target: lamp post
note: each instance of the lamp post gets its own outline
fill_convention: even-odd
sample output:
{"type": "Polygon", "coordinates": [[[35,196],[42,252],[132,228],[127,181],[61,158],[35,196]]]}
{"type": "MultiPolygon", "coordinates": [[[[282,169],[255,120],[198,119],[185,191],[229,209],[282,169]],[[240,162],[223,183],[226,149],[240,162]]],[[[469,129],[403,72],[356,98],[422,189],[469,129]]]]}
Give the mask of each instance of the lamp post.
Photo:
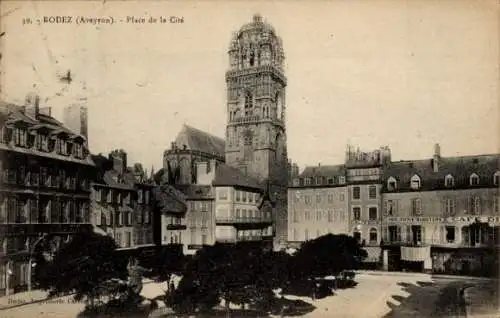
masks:
{"type": "Polygon", "coordinates": [[[44,234],[36,240],[32,246],[30,247],[29,254],[28,273],[28,291],[31,291],[32,287],[32,270],[36,265],[35,261],[34,263],[33,260],[33,252],[34,252],[37,245],[45,238],[47,234],[44,234]]]}

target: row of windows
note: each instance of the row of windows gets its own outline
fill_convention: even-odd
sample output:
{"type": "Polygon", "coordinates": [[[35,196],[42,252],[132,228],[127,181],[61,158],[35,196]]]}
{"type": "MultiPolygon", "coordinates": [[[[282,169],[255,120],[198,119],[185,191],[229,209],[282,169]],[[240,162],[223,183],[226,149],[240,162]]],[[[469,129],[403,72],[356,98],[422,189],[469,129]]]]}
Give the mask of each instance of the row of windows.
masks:
{"type": "MultiPolygon", "coordinates": [[[[294,201],[297,203],[301,202],[303,197],[304,201],[303,202],[308,205],[312,204],[313,200],[311,199],[314,197],[315,199],[315,203],[320,203],[324,201],[324,195],[320,194],[315,195],[315,197],[314,196],[309,195],[300,195],[300,193],[296,192],[294,196],[294,201]]],[[[335,202],[335,198],[334,194],[328,194],[327,197],[327,202],[329,203],[333,203],[335,202]]],[[[341,202],[345,201],[345,194],[343,193],[339,193],[338,197],[338,201],[342,201],[341,202]]]]}
{"type": "Polygon", "coordinates": [[[342,176],[328,177],[319,176],[314,178],[313,177],[297,178],[293,180],[293,186],[300,186],[321,185],[341,185],[345,184],[345,176],[342,176]]]}
{"type": "Polygon", "coordinates": [[[133,218],[134,214],[136,218],[136,224],[149,224],[151,220],[150,211],[135,211],[135,213],[132,211],[110,211],[106,212],[100,211],[94,211],[95,224],[101,226],[111,226],[109,227],[118,226],[129,226],[134,225],[133,218]]]}
{"type": "Polygon", "coordinates": [[[190,201],[190,211],[209,212],[210,210],[210,202],[208,201],[190,201]]]}
{"type": "Polygon", "coordinates": [[[2,168],[2,162],[0,162],[0,181],[6,184],[17,184],[27,186],[41,186],[51,188],[61,188],[71,190],[77,190],[77,184],[80,189],[86,190],[90,189],[90,180],[84,176],[78,176],[63,169],[58,169],[46,167],[33,168],[20,165],[15,168],[2,168]]]}
{"type": "Polygon", "coordinates": [[[12,142],[15,146],[26,148],[34,148],[39,151],[46,152],[55,152],[62,155],[69,156],[71,155],[82,160],[87,154],[81,142],[72,142],[63,138],[50,138],[48,135],[41,133],[35,135],[29,134],[26,129],[17,127],[12,129],[3,126],[0,130],[0,142],[4,143],[8,143],[12,142]]]}
{"type": "MultiPolygon", "coordinates": [[[[374,185],[369,185],[368,188],[368,199],[376,199],[377,197],[377,187],[374,185]]],[[[361,198],[361,188],[360,186],[356,186],[352,188],[352,196],[353,200],[360,200],[361,198]]]]}
{"type": "MultiPolygon", "coordinates": [[[[421,178],[416,174],[411,177],[410,182],[410,188],[414,190],[419,190],[422,186],[421,182],[421,178]]],[[[389,191],[393,191],[397,190],[398,186],[396,179],[393,177],[389,177],[387,183],[387,187],[389,191]]],[[[469,177],[469,186],[478,186],[480,183],[480,178],[476,173],[472,173],[469,177]]],[[[446,175],[444,180],[445,182],[445,186],[450,188],[454,187],[456,183],[454,177],[450,174],[446,175]]],[[[497,171],[493,176],[493,181],[494,185],[499,186],[500,184],[500,171],[497,171]]]]}
{"type": "MultiPolygon", "coordinates": [[[[306,210],[304,213],[304,220],[307,221],[315,220],[318,221],[339,222],[347,222],[347,217],[346,212],[342,210],[329,210],[325,211],[321,210],[318,210],[314,212],[306,210]]],[[[293,222],[299,222],[300,218],[300,212],[295,210],[293,213],[293,222]]]]}
{"type": "Polygon", "coordinates": [[[292,231],[292,235],[293,241],[306,241],[314,239],[327,234],[331,232],[329,230],[324,228],[320,229],[316,229],[316,231],[307,229],[300,231],[298,229],[294,228],[292,231]]]}
{"type": "Polygon", "coordinates": [[[210,220],[207,218],[194,218],[188,220],[188,224],[190,228],[194,228],[199,227],[206,228],[210,224],[210,220]]]}
{"type": "MultiPolygon", "coordinates": [[[[132,196],[131,192],[122,190],[102,188],[92,190],[93,199],[97,202],[104,202],[112,204],[131,204],[131,196],[132,196]]],[[[139,189],[137,192],[137,203],[142,204],[142,203],[146,204],[150,204],[150,192],[145,190],[139,189]]]]}
{"type": "MultiPolygon", "coordinates": [[[[376,221],[378,218],[378,211],[377,207],[369,207],[368,210],[368,219],[371,221],[376,221]]],[[[361,216],[361,211],[362,211],[361,207],[353,207],[352,210],[353,220],[354,220],[358,221],[362,219],[361,216]]]]}
{"type": "Polygon", "coordinates": [[[16,223],[20,224],[39,223],[90,223],[90,215],[89,204],[86,202],[71,200],[44,200],[26,199],[22,200],[15,197],[6,198],[5,197],[0,200],[0,223],[16,223]]]}
{"type": "MultiPolygon", "coordinates": [[[[478,196],[473,196],[468,198],[467,199],[467,204],[464,208],[465,214],[477,215],[481,214],[484,210],[488,209],[488,203],[485,204],[484,200],[478,196]]],[[[442,208],[442,215],[447,216],[453,216],[457,214],[457,200],[454,198],[447,198],[444,200],[444,204],[442,208]]],[[[419,216],[423,215],[422,200],[417,198],[411,200],[411,216],[419,216]]],[[[385,214],[389,216],[393,216],[397,214],[397,201],[391,200],[387,200],[385,203],[385,214]]],[[[500,214],[500,198],[496,195],[491,203],[491,211],[496,214],[500,214]]]]}
{"type": "MultiPolygon", "coordinates": [[[[257,203],[259,199],[259,195],[258,193],[254,193],[236,190],[234,190],[233,195],[234,193],[235,200],[236,202],[240,202],[257,203]]],[[[228,199],[228,190],[226,189],[219,189],[218,194],[218,199],[223,201],[228,199]]]]}

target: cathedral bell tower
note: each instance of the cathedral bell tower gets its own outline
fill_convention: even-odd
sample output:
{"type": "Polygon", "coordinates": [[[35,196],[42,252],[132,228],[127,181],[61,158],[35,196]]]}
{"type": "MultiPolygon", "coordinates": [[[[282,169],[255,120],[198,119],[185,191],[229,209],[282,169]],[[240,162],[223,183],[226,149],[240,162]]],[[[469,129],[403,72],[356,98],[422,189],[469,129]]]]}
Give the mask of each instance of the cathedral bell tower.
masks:
{"type": "Polygon", "coordinates": [[[232,37],[229,48],[229,69],[226,73],[227,93],[227,116],[225,162],[247,174],[267,183],[277,210],[275,214],[280,220],[276,220],[276,235],[281,236],[279,227],[283,226],[280,222],[284,221],[284,235],[286,235],[286,209],[288,174],[288,165],[285,118],[286,108],[285,97],[286,79],[284,72],[284,53],[281,39],[276,33],[273,27],[264,21],[260,15],[253,15],[253,21],[242,26],[232,37]]]}

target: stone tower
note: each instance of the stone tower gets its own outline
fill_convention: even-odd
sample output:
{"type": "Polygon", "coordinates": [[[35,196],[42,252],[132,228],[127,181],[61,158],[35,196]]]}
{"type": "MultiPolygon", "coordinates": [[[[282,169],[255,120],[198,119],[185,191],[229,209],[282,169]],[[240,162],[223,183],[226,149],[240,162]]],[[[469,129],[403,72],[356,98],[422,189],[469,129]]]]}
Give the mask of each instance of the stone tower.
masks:
{"type": "Polygon", "coordinates": [[[253,21],[242,26],[239,31],[233,34],[228,52],[230,65],[226,73],[227,93],[227,119],[225,157],[226,164],[238,168],[244,173],[257,178],[267,185],[271,199],[274,203],[275,229],[276,244],[281,245],[286,243],[288,163],[287,153],[285,116],[286,110],[285,98],[286,78],[284,74],[284,54],[281,39],[277,35],[273,27],[262,20],[261,15],[254,15],[253,21]]]}

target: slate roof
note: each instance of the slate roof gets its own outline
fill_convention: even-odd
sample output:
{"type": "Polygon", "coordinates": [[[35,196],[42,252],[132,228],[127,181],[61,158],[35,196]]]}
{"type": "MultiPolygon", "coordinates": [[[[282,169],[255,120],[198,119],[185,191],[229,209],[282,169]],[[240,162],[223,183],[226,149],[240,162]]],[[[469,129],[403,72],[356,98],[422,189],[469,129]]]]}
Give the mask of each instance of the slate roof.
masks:
{"type": "Polygon", "coordinates": [[[250,188],[263,191],[265,190],[265,184],[261,183],[256,179],[250,176],[244,174],[238,169],[227,165],[223,163],[217,165],[216,171],[216,175],[212,185],[217,186],[237,186],[241,187],[250,188]]]}
{"type": "Polygon", "coordinates": [[[175,188],[183,194],[187,200],[208,199],[213,199],[214,197],[212,190],[212,186],[208,185],[186,184],[188,185],[175,185],[175,188]]]}
{"type": "Polygon", "coordinates": [[[162,213],[171,213],[182,214],[187,211],[186,196],[180,191],[169,185],[165,185],[163,186],[154,188],[152,193],[162,213]]]}
{"type": "Polygon", "coordinates": [[[345,172],[346,170],[344,165],[322,165],[318,166],[307,166],[300,175],[300,177],[314,177],[319,176],[328,177],[341,176],[345,176],[345,172]]]}
{"type": "Polygon", "coordinates": [[[205,153],[212,154],[214,153],[220,156],[224,157],[225,153],[225,141],[221,138],[195,128],[188,125],[184,124],[175,141],[176,145],[181,148],[186,145],[187,149],[192,150],[197,150],[205,153]]]}
{"type": "Polygon", "coordinates": [[[494,173],[500,170],[500,154],[493,154],[489,155],[464,156],[454,157],[443,157],[438,160],[438,172],[433,172],[433,159],[392,162],[384,172],[384,187],[387,188],[387,182],[390,176],[397,180],[397,188],[402,191],[410,189],[410,181],[413,175],[418,175],[421,180],[421,189],[436,189],[445,187],[445,178],[449,173],[454,179],[455,184],[454,188],[470,187],[469,182],[471,174],[474,173],[479,176],[479,187],[483,187],[494,186],[494,173]]]}

